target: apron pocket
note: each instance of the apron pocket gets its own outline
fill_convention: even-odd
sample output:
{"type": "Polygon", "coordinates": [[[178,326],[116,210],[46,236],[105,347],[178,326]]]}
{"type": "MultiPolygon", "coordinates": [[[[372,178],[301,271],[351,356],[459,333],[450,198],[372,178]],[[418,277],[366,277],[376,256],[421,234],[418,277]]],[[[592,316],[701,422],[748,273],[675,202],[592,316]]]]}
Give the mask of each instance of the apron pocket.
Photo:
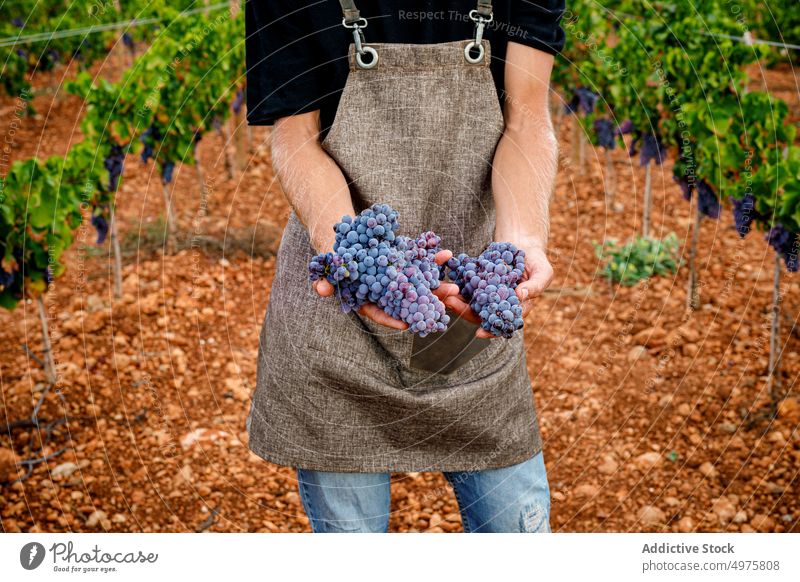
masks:
{"type": "Polygon", "coordinates": [[[474,337],[479,326],[470,322],[448,310],[451,319],[447,330],[442,333],[430,334],[424,337],[414,336],[410,361],[410,367],[417,370],[446,375],[450,374],[465,364],[478,354],[488,347],[492,340],[486,339],[478,339],[474,337]]]}
{"type": "Polygon", "coordinates": [[[335,297],[317,298],[317,308],[312,317],[312,321],[307,338],[307,346],[315,352],[310,357],[318,358],[321,353],[337,361],[346,368],[369,370],[374,373],[384,374],[391,373],[390,384],[399,384],[398,367],[408,364],[412,336],[406,331],[392,329],[374,322],[353,312],[342,313],[335,297]]]}

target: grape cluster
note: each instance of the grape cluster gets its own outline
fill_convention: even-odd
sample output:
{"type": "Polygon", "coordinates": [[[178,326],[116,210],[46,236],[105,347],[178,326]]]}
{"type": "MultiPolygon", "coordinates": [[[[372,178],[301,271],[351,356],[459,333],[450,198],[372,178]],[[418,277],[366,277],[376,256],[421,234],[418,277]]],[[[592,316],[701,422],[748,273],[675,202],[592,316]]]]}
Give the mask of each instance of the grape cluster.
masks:
{"type": "Polygon", "coordinates": [[[680,176],[673,175],[673,181],[677,183],[681,189],[683,196],[686,201],[690,201],[695,186],[694,182],[689,180],[686,176],[680,176]]]}
{"type": "Polygon", "coordinates": [[[596,133],[598,145],[608,150],[613,150],[616,146],[616,140],[614,124],[611,120],[603,118],[594,120],[593,125],[596,133]]]}
{"type": "Polygon", "coordinates": [[[797,256],[800,251],[800,235],[787,229],[781,223],[776,223],[765,236],[768,242],[783,259],[789,272],[797,272],[800,268],[800,257],[797,256]]]}
{"type": "Polygon", "coordinates": [[[15,276],[13,271],[9,272],[5,271],[1,266],[0,268],[0,288],[4,289],[9,287],[13,284],[15,276]]]}
{"type": "Polygon", "coordinates": [[[510,243],[492,242],[482,254],[476,258],[463,254],[453,258],[448,262],[449,276],[458,286],[462,296],[469,302],[471,309],[481,317],[481,327],[496,336],[510,337],[523,326],[522,308],[514,290],[524,274],[525,265],[525,253],[510,243]]]}
{"type": "Polygon", "coordinates": [[[388,205],[376,204],[360,213],[357,217],[344,216],[334,227],[336,235],[333,252],[317,255],[309,262],[309,274],[312,281],[325,279],[335,287],[344,312],[357,310],[367,303],[376,304],[392,317],[407,323],[411,332],[423,337],[430,333],[445,330],[449,321],[444,305],[432,292],[440,283],[441,272],[434,259],[440,244],[439,236],[427,231],[415,239],[395,234],[398,228],[398,214],[388,205]]]}
{"type": "Polygon", "coordinates": [[[117,190],[119,183],[119,179],[123,171],[124,166],[125,154],[122,146],[114,144],[110,148],[110,152],[106,157],[104,161],[104,167],[109,173],[109,183],[108,187],[109,191],[114,192],[117,190]]]}
{"type": "Polygon", "coordinates": [[[634,125],[631,119],[625,119],[618,127],[615,133],[618,135],[623,135],[633,133],[635,129],[634,125]]]}
{"type": "Polygon", "coordinates": [[[581,110],[586,114],[590,114],[595,110],[596,104],[600,95],[585,87],[577,87],[574,92],[571,100],[564,105],[565,113],[576,113],[581,110]]]}
{"type": "Polygon", "coordinates": [[[161,169],[162,181],[163,184],[168,184],[172,181],[175,164],[171,161],[167,161],[162,163],[161,169]]]}
{"type": "Polygon", "coordinates": [[[244,105],[245,95],[243,90],[239,90],[236,94],[231,106],[234,113],[239,114],[242,107],[244,105]]]}
{"type": "Polygon", "coordinates": [[[754,195],[750,192],[746,192],[741,199],[732,198],[734,219],[737,232],[743,238],[750,232],[753,221],[757,218],[762,218],[755,208],[755,200],[754,195]]]}
{"type": "MultiPolygon", "coordinates": [[[[642,144],[640,154],[640,164],[642,167],[647,166],[652,161],[659,165],[666,159],[667,149],[658,135],[648,133],[641,137],[642,144]]],[[[634,156],[636,145],[639,140],[637,138],[632,142],[629,154],[634,156]]]]}
{"type": "Polygon", "coordinates": [[[144,131],[140,137],[140,141],[144,144],[141,154],[141,159],[143,163],[147,163],[148,159],[154,158],[154,147],[156,143],[160,142],[162,138],[158,129],[155,125],[151,125],[144,131]]]}
{"type": "Polygon", "coordinates": [[[96,244],[101,245],[105,240],[109,231],[109,225],[103,213],[103,208],[95,208],[91,217],[91,224],[96,229],[97,235],[96,244]]]}
{"type": "Polygon", "coordinates": [[[719,201],[711,186],[703,180],[699,180],[697,184],[698,200],[698,207],[700,211],[707,216],[715,219],[719,218],[721,209],[719,201]]]}

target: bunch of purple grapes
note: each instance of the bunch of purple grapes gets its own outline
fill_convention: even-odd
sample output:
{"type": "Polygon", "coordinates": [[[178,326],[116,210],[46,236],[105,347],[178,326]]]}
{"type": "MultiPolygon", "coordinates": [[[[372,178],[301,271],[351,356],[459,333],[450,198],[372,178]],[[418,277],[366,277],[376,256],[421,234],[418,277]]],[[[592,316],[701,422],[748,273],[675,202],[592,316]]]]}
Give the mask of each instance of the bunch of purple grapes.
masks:
{"type": "Polygon", "coordinates": [[[162,163],[161,168],[162,184],[169,184],[173,178],[173,174],[175,166],[174,162],[168,161],[162,163]]]}
{"type": "Polygon", "coordinates": [[[110,227],[108,222],[105,216],[106,208],[103,206],[94,208],[91,218],[91,224],[96,229],[97,235],[96,244],[100,245],[106,240],[110,227]]]}
{"type": "Polygon", "coordinates": [[[610,151],[616,148],[616,138],[614,125],[612,121],[604,118],[594,120],[593,125],[596,133],[598,145],[610,151]]]}
{"type": "Polygon", "coordinates": [[[735,226],[738,233],[743,238],[750,232],[754,220],[765,220],[755,207],[755,196],[750,192],[746,192],[741,199],[732,198],[735,226]]]}
{"type": "Polygon", "coordinates": [[[231,106],[234,113],[238,114],[244,104],[245,96],[244,91],[240,89],[237,92],[231,106]]]}
{"type": "Polygon", "coordinates": [[[721,209],[719,201],[713,189],[706,181],[701,179],[697,183],[696,187],[698,194],[698,208],[702,213],[711,218],[717,219],[719,218],[721,209]]]}
{"type": "Polygon", "coordinates": [[[511,337],[515,331],[523,327],[522,308],[514,290],[522,278],[525,268],[525,253],[510,243],[500,242],[492,242],[482,254],[476,258],[463,254],[453,258],[448,262],[449,276],[458,286],[462,295],[469,303],[472,310],[481,317],[481,328],[496,336],[511,337]]]}
{"type": "Polygon", "coordinates": [[[119,184],[119,180],[124,168],[125,153],[122,147],[113,143],[110,147],[110,151],[104,161],[104,166],[109,174],[109,182],[108,187],[109,191],[114,192],[117,190],[119,184]]]}
{"type": "Polygon", "coordinates": [[[383,309],[387,314],[408,324],[410,331],[423,337],[429,333],[445,330],[449,321],[444,305],[432,292],[440,283],[440,270],[434,259],[440,245],[440,237],[429,231],[414,239],[396,234],[398,227],[398,214],[388,205],[376,204],[360,213],[357,217],[344,216],[334,227],[336,234],[334,251],[314,256],[308,266],[311,281],[325,279],[335,287],[343,312],[358,310],[366,303],[374,303],[383,309]]]}
{"type": "Polygon", "coordinates": [[[141,159],[143,163],[147,163],[148,159],[155,158],[155,154],[154,150],[155,146],[161,142],[162,137],[158,128],[156,125],[150,125],[142,134],[139,139],[143,144],[143,148],[141,154],[141,159]]]}
{"type": "MultiPolygon", "coordinates": [[[[680,186],[685,200],[690,201],[695,191],[697,191],[698,201],[698,208],[701,213],[713,219],[719,219],[721,208],[719,200],[712,187],[704,179],[690,181],[688,177],[684,176],[677,176],[673,175],[673,180],[680,186]]],[[[748,221],[744,235],[749,231],[749,223],[748,221]]],[[[737,218],[737,228],[739,225],[739,219],[737,218]]],[[[736,199],[733,204],[736,205],[736,199]]],[[[737,211],[734,211],[735,216],[737,211]]]]}
{"type": "Polygon", "coordinates": [[[776,223],[766,235],[766,240],[783,259],[789,272],[797,272],[800,268],[800,235],[787,229],[780,223],[776,223]]]}
{"type": "Polygon", "coordinates": [[[600,96],[596,93],[585,87],[577,87],[574,91],[572,99],[564,105],[565,113],[576,113],[582,110],[586,115],[590,114],[595,110],[596,104],[600,96]]]}
{"type": "Polygon", "coordinates": [[[661,140],[660,136],[648,132],[647,134],[636,136],[631,143],[628,155],[633,156],[641,139],[640,162],[641,167],[647,166],[652,160],[659,166],[666,159],[667,149],[661,140]]]}

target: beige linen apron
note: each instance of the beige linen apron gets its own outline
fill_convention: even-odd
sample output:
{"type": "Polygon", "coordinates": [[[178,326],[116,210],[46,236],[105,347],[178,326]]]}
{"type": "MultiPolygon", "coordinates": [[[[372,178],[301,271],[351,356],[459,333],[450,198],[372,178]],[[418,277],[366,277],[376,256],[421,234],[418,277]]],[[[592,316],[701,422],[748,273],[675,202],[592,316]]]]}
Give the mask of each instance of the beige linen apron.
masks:
{"type": "MultiPolygon", "coordinates": [[[[343,314],[335,298],[319,298],[309,283],[307,265],[314,252],[305,229],[293,213],[283,233],[271,295],[260,338],[257,383],[247,422],[250,450],[274,463],[314,470],[352,472],[420,471],[471,471],[508,466],[530,458],[542,449],[521,332],[510,339],[475,340],[476,326],[451,314],[450,330],[421,339],[407,332],[389,329],[355,313],[343,314]]],[[[482,38],[483,25],[491,19],[491,3],[482,0],[470,16],[477,22],[475,39],[435,44],[364,44],[362,29],[365,23],[351,2],[342,1],[346,26],[355,32],[348,54],[350,69],[332,127],[321,145],[346,175],[356,212],[375,203],[387,203],[399,211],[400,234],[415,235],[431,229],[442,237],[442,248],[478,255],[492,239],[495,213],[490,186],[491,161],[505,124],[490,69],[490,44],[482,38]]]]}

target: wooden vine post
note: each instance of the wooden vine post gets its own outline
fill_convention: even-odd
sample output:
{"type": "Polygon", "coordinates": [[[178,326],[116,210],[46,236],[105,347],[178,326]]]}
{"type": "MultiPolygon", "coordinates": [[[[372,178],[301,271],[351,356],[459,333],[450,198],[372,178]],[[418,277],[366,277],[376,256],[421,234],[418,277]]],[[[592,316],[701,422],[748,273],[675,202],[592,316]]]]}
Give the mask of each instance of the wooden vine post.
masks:
{"type": "Polygon", "coordinates": [[[242,172],[246,169],[249,148],[246,118],[246,107],[243,101],[245,97],[241,96],[242,101],[239,106],[238,110],[234,110],[232,117],[233,127],[233,138],[235,150],[236,168],[238,172],[242,172]]]}
{"type": "Polygon", "coordinates": [[[700,305],[700,301],[698,287],[697,264],[697,252],[701,222],[704,217],[699,207],[699,196],[692,196],[690,203],[690,207],[693,211],[694,217],[688,262],[689,274],[687,286],[687,309],[691,311],[697,310],[700,305]],[[698,202],[694,202],[696,198],[698,202]]]}
{"type": "MultiPolygon", "coordinates": [[[[166,243],[168,250],[173,249],[175,236],[177,235],[177,227],[176,220],[171,201],[172,193],[172,188],[170,188],[170,183],[162,179],[162,189],[166,211],[167,233],[167,238],[166,243]]],[[[171,183],[175,183],[173,179],[171,183]]]]}
{"type": "Polygon", "coordinates": [[[611,154],[608,148],[604,148],[605,174],[605,195],[607,208],[612,209],[615,201],[617,183],[616,172],[611,154]]]}
{"type": "Polygon", "coordinates": [[[780,344],[780,304],[782,299],[780,291],[780,282],[782,266],[780,253],[775,253],[771,315],[770,348],[768,370],[768,391],[771,402],[775,407],[783,396],[780,392],[781,385],[779,376],[782,347],[780,344]]]}
{"type": "Polygon", "coordinates": [[[574,112],[573,127],[573,134],[572,143],[573,147],[572,152],[573,165],[577,166],[578,176],[585,176],[585,145],[586,139],[581,125],[578,111],[574,112]]]}
{"type": "Polygon", "coordinates": [[[236,164],[230,145],[230,136],[227,124],[220,122],[217,127],[217,131],[223,144],[224,158],[226,171],[230,179],[234,179],[236,176],[235,168],[236,164]]]}
{"type": "Polygon", "coordinates": [[[652,201],[652,161],[648,161],[645,167],[645,175],[644,196],[642,220],[642,236],[646,238],[650,237],[650,224],[652,201]]]}
{"type": "Polygon", "coordinates": [[[43,339],[43,359],[45,376],[48,384],[54,385],[56,381],[56,377],[54,361],[48,323],[48,318],[43,299],[43,293],[38,293],[35,300],[38,310],[38,315],[41,327],[43,339]]]}
{"type": "Polygon", "coordinates": [[[113,287],[114,297],[119,300],[122,296],[122,263],[115,209],[116,200],[109,205],[109,233],[113,256],[113,287]]]}

